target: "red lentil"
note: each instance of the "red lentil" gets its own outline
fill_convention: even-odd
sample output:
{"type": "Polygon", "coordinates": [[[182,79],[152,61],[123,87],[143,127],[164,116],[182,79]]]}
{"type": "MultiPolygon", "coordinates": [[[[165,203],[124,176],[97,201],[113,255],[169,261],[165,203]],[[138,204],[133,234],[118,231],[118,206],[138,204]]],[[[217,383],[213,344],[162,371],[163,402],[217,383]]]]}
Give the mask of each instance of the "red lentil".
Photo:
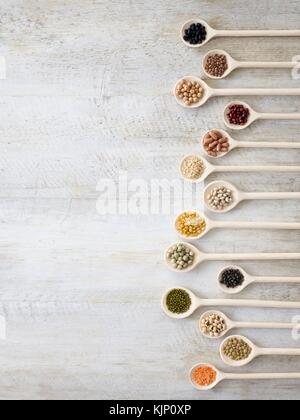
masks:
{"type": "Polygon", "coordinates": [[[195,369],[192,374],[192,378],[194,382],[198,385],[203,387],[208,386],[215,382],[217,375],[216,371],[210,367],[208,366],[202,366],[195,369]]]}

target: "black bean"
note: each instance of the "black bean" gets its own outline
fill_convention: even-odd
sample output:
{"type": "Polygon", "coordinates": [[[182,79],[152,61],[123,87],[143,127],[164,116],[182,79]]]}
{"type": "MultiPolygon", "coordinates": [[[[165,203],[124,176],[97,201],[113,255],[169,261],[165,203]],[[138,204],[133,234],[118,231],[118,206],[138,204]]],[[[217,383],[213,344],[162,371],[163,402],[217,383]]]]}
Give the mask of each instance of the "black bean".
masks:
{"type": "Polygon", "coordinates": [[[195,24],[194,22],[189,28],[185,30],[184,40],[192,45],[201,44],[206,40],[207,34],[206,28],[200,23],[195,24]]]}
{"type": "Polygon", "coordinates": [[[235,288],[241,286],[244,282],[245,279],[243,274],[240,270],[236,269],[227,269],[222,272],[221,276],[220,283],[224,285],[228,288],[235,288]]]}

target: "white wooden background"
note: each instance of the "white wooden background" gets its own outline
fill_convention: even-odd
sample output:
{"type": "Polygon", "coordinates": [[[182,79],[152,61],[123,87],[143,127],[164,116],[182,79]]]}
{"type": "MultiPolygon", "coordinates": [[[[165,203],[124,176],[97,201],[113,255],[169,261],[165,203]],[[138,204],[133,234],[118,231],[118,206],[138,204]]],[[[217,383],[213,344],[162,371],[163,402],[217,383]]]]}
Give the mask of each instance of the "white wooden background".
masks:
{"type": "MultiPolygon", "coordinates": [[[[216,285],[216,274],[222,263],[204,264],[197,272],[182,276],[170,273],[162,263],[162,251],[177,238],[171,226],[172,216],[100,216],[96,210],[98,180],[109,177],[117,181],[119,170],[128,171],[129,178],[178,178],[178,163],[183,154],[199,151],[199,138],[205,130],[222,125],[221,112],[227,99],[213,99],[201,110],[189,112],[177,106],[170,93],[173,83],[184,74],[199,74],[201,54],[214,47],[224,48],[238,59],[289,60],[300,52],[298,39],[222,39],[213,41],[199,51],[188,50],[178,38],[180,24],[190,17],[200,15],[219,29],[299,28],[300,5],[298,1],[239,0],[187,1],[161,0],[1,0],[0,29],[0,53],[7,60],[7,80],[0,80],[0,197],[1,243],[0,254],[0,314],[7,318],[7,341],[0,341],[0,399],[98,399],[102,398],[219,399],[298,399],[300,382],[223,383],[213,392],[202,394],[192,389],[187,379],[188,369],[196,362],[204,360],[222,366],[217,353],[218,343],[204,340],[197,330],[198,313],[190,319],[180,322],[170,321],[160,311],[160,297],[165,288],[177,285],[187,286],[205,297],[223,297],[216,285]]],[[[287,252],[300,251],[299,232],[235,232],[215,231],[203,240],[202,247],[207,251],[278,251],[287,252]]],[[[225,218],[247,220],[299,221],[299,204],[295,202],[246,203],[225,218]]],[[[299,85],[286,70],[244,70],[236,72],[226,81],[210,83],[214,86],[292,87],[299,85]]],[[[223,175],[247,191],[300,191],[299,175],[223,175]]],[[[300,141],[299,122],[261,122],[238,135],[239,139],[300,141]]],[[[245,151],[235,152],[222,161],[226,163],[300,164],[298,151],[245,151]]],[[[283,286],[256,286],[242,293],[245,298],[300,300],[300,288],[283,286]]],[[[253,263],[242,264],[251,273],[259,275],[300,275],[299,262],[253,263]]],[[[300,360],[296,358],[260,358],[242,371],[300,371],[300,360]]],[[[238,320],[265,320],[290,321],[295,311],[251,310],[226,310],[227,314],[238,320]]],[[[300,111],[299,98],[253,98],[248,101],[259,111],[300,111]]],[[[300,342],[293,341],[290,332],[243,331],[261,346],[299,346],[300,342]]]]}

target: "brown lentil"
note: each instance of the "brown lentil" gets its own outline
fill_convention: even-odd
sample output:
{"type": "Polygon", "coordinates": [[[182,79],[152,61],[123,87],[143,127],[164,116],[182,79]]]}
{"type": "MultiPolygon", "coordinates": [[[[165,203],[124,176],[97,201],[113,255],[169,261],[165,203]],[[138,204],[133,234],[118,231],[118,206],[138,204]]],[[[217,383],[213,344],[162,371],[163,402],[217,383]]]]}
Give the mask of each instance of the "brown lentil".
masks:
{"type": "Polygon", "coordinates": [[[176,228],[179,233],[186,237],[197,237],[203,233],[206,229],[206,223],[204,219],[200,217],[200,215],[196,212],[184,212],[177,218],[176,223],[176,228]]]}
{"type": "Polygon", "coordinates": [[[204,136],[203,143],[204,148],[210,157],[217,157],[228,152],[230,146],[228,138],[221,133],[221,132],[214,130],[213,130],[209,132],[204,136]]]}
{"type": "Polygon", "coordinates": [[[205,65],[205,69],[208,74],[215,77],[222,77],[227,70],[228,69],[228,65],[226,56],[223,54],[211,54],[207,59],[205,65]]]}
{"type": "Polygon", "coordinates": [[[190,156],[186,158],[185,158],[183,162],[181,167],[182,175],[186,178],[193,180],[199,179],[203,174],[205,170],[205,166],[203,160],[196,156],[190,156]]]}
{"type": "Polygon", "coordinates": [[[229,338],[225,343],[223,347],[223,353],[232,360],[237,361],[239,361],[244,360],[248,358],[252,352],[252,348],[242,339],[236,338],[229,338]]]}
{"type": "Polygon", "coordinates": [[[201,85],[197,82],[196,81],[182,80],[183,81],[179,82],[176,88],[176,94],[177,98],[181,100],[185,105],[190,106],[191,106],[199,102],[203,96],[204,92],[204,91],[201,85]]]}

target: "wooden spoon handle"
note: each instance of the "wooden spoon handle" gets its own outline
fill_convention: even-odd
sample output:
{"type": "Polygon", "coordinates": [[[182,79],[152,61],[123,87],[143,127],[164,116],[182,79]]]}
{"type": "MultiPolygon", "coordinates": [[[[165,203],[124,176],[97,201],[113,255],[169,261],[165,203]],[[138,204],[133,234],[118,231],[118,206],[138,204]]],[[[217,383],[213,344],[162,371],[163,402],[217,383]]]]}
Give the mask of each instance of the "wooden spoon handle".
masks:
{"type": "Polygon", "coordinates": [[[290,348],[261,348],[258,350],[260,355],[275,355],[294,356],[300,356],[300,349],[290,348]]]}
{"type": "Polygon", "coordinates": [[[212,89],[212,95],[215,96],[272,96],[300,96],[300,88],[237,88],[235,89],[212,89]]]}
{"type": "Polygon", "coordinates": [[[224,373],[224,379],[233,380],[264,380],[273,379],[273,380],[280,379],[278,380],[285,379],[300,379],[300,373],[262,373],[242,374],[224,373]]]}
{"type": "Polygon", "coordinates": [[[215,36],[218,37],[299,37],[300,35],[300,30],[216,30],[215,32],[215,36]]]}
{"type": "Polygon", "coordinates": [[[257,113],[257,118],[267,120],[299,120],[300,118],[300,113],[257,113]]]}
{"type": "Polygon", "coordinates": [[[293,309],[300,309],[300,302],[273,301],[253,300],[223,299],[203,299],[201,303],[207,306],[214,306],[235,307],[258,308],[272,308],[293,309]]]}
{"type": "Polygon", "coordinates": [[[274,277],[263,276],[259,277],[253,277],[253,282],[256,283],[275,283],[273,284],[280,283],[289,283],[293,284],[300,283],[300,277],[274,277]]]}
{"type": "Polygon", "coordinates": [[[249,142],[243,141],[245,142],[238,142],[235,147],[244,148],[271,148],[278,149],[276,148],[285,149],[296,149],[300,148],[300,142],[297,143],[289,142],[249,142]]]}
{"type": "Polygon", "coordinates": [[[299,329],[300,331],[300,324],[292,323],[275,323],[255,322],[235,322],[234,324],[235,328],[256,329],[299,329]]]}
{"type": "Polygon", "coordinates": [[[244,61],[246,62],[238,62],[238,67],[243,68],[259,68],[257,69],[264,68],[275,68],[282,69],[280,68],[286,69],[293,68],[297,66],[299,62],[293,61],[295,62],[253,62],[247,61],[249,62],[244,61]]]}
{"type": "Polygon", "coordinates": [[[206,260],[215,261],[251,261],[256,260],[260,261],[277,260],[300,260],[300,253],[258,253],[236,254],[230,254],[232,253],[224,254],[206,254],[205,257],[206,260]]]}
{"type": "MultiPolygon", "coordinates": [[[[300,170],[300,166],[214,166],[214,172],[299,172],[300,170]]],[[[300,118],[300,113],[299,115],[299,120],[300,118]]]]}
{"type": "Polygon", "coordinates": [[[262,193],[245,193],[244,195],[244,199],[251,200],[277,200],[296,199],[300,199],[300,192],[270,192],[266,193],[264,192],[262,193]]]}
{"type": "Polygon", "coordinates": [[[229,221],[227,222],[214,222],[214,227],[219,228],[245,229],[272,229],[293,230],[299,230],[300,228],[300,223],[282,223],[260,222],[233,222],[229,221]]]}

